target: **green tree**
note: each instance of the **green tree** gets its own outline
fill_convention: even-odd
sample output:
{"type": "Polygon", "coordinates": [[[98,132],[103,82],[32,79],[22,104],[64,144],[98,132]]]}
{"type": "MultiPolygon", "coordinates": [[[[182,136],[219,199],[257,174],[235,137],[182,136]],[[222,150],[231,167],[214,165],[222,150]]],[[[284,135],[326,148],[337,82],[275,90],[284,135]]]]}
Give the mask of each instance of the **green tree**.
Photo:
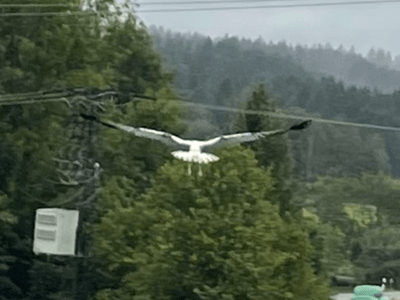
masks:
{"type": "MultiPolygon", "coordinates": [[[[50,181],[55,177],[55,166],[52,158],[56,156],[59,145],[64,143],[63,136],[64,130],[59,116],[49,114],[57,105],[40,106],[12,107],[1,107],[0,112],[3,117],[1,125],[2,129],[1,135],[2,139],[1,144],[5,152],[0,158],[3,165],[1,172],[4,176],[2,188],[9,200],[8,207],[13,214],[18,217],[18,221],[2,233],[2,244],[7,245],[6,252],[1,254],[5,256],[14,256],[14,260],[9,260],[9,268],[6,274],[8,279],[13,282],[20,291],[16,299],[20,299],[28,294],[31,289],[30,267],[35,264],[32,251],[32,244],[34,217],[36,209],[45,205],[64,190],[55,187],[50,181]]],[[[39,278],[41,273],[34,273],[32,278],[39,278]]],[[[42,294],[39,299],[48,299],[42,294]]],[[[47,271],[52,270],[49,265],[47,271]]]]}
{"type": "Polygon", "coordinates": [[[12,264],[16,262],[18,258],[10,253],[9,252],[15,242],[15,235],[11,232],[11,228],[13,224],[17,221],[16,217],[8,210],[9,200],[6,195],[0,192],[0,261],[0,288],[2,292],[0,298],[2,300],[14,300],[18,299],[22,296],[22,292],[20,288],[16,285],[10,277],[10,269],[12,264]]]}
{"type": "Polygon", "coordinates": [[[358,241],[360,248],[360,252],[355,260],[355,264],[358,268],[359,276],[364,277],[367,282],[379,282],[380,278],[385,277],[392,277],[397,282],[400,278],[400,264],[399,266],[400,256],[399,231],[399,226],[387,225],[385,226],[381,226],[367,230],[358,241]]]}
{"type": "MultiPolygon", "coordinates": [[[[398,180],[382,173],[376,174],[364,174],[360,177],[333,177],[329,176],[321,177],[314,183],[297,190],[293,201],[317,215],[321,221],[321,225],[315,233],[325,226],[331,226],[343,234],[341,243],[335,242],[342,248],[342,254],[346,252],[345,261],[349,261],[347,270],[342,267],[336,270],[347,275],[355,275],[361,280],[367,280],[371,283],[379,283],[378,275],[383,275],[384,270],[392,272],[395,277],[398,271],[396,262],[399,258],[399,251],[397,247],[396,236],[393,232],[398,227],[398,209],[396,205],[398,196],[398,180]]],[[[331,233],[324,238],[335,239],[335,235],[331,233]]],[[[335,256],[332,254],[327,256],[328,262],[335,256]]]]}
{"type": "MultiPolygon", "coordinates": [[[[288,144],[288,140],[286,136],[278,136],[258,141],[250,146],[255,152],[258,160],[261,166],[272,169],[272,176],[274,179],[274,189],[275,201],[279,202],[281,217],[289,210],[290,193],[290,189],[288,185],[288,180],[290,179],[292,168],[292,163],[288,144]]],[[[245,121],[247,131],[252,132],[275,130],[288,125],[279,119],[253,114],[246,114],[245,121]]],[[[276,104],[263,85],[259,85],[255,90],[247,103],[247,109],[255,111],[273,112],[277,112],[276,104]]]]}
{"type": "Polygon", "coordinates": [[[320,217],[319,217],[315,208],[306,206],[306,208],[303,207],[301,211],[301,219],[305,227],[309,233],[310,240],[315,250],[312,261],[312,265],[316,273],[321,276],[331,277],[331,276],[340,274],[347,275],[354,275],[354,270],[352,265],[346,252],[347,251],[346,236],[339,227],[328,223],[324,223],[320,217]]]}
{"type": "Polygon", "coordinates": [[[313,250],[305,232],[296,224],[284,223],[279,216],[277,207],[265,196],[272,188],[272,179],[270,173],[258,167],[253,152],[240,146],[218,152],[221,159],[216,163],[203,168],[203,176],[188,176],[186,163],[178,161],[169,162],[160,168],[151,188],[139,199],[132,201],[127,195],[107,200],[114,208],[109,210],[95,228],[95,254],[107,272],[117,278],[118,285],[97,293],[97,299],[212,299],[323,299],[327,297],[327,290],[323,282],[316,278],[310,265],[310,260],[313,250]]]}
{"type": "MultiPolygon", "coordinates": [[[[90,6],[86,8],[86,12],[96,13],[96,16],[87,16],[68,14],[45,17],[41,16],[20,18],[5,18],[1,20],[2,30],[0,34],[0,44],[4,48],[3,62],[0,66],[0,84],[7,93],[50,89],[55,87],[78,86],[106,88],[117,87],[122,90],[129,90],[141,94],[145,93],[149,89],[154,91],[159,89],[166,83],[170,82],[171,76],[161,70],[161,62],[157,54],[152,48],[151,40],[143,24],[139,22],[130,10],[122,10],[122,5],[114,1],[95,0],[90,2],[90,6]],[[110,7],[126,15],[123,21],[119,19],[117,14],[111,11],[110,7]]],[[[78,13],[82,11],[81,0],[59,0],[58,4],[69,4],[75,6],[55,8],[51,11],[61,13],[70,10],[78,13]]],[[[19,8],[11,12],[31,13],[28,8],[19,8]]],[[[34,4],[38,1],[27,1],[27,4],[34,4]]]]}
{"type": "MultiPolygon", "coordinates": [[[[232,100],[231,98],[233,94],[233,89],[231,81],[229,78],[225,78],[220,84],[216,94],[215,101],[214,100],[215,105],[223,107],[229,107],[232,100]]],[[[225,128],[223,127],[226,126],[227,116],[227,112],[221,111],[215,111],[214,114],[213,123],[221,128],[225,128]]]]}
{"type": "MultiPolygon", "coordinates": [[[[82,11],[81,0],[61,1],[57,4],[73,4],[77,7],[35,8],[40,11],[65,12],[70,9],[73,14],[47,16],[0,18],[0,93],[17,93],[58,88],[82,86],[88,88],[118,88],[152,96],[167,98],[173,94],[168,86],[172,78],[162,70],[160,60],[152,47],[151,40],[143,24],[136,19],[132,12],[121,18],[111,10],[121,10],[122,6],[115,1],[87,1],[85,9],[96,12],[95,16],[84,16],[73,13],[82,11]]],[[[48,263],[40,256],[32,256],[32,238],[35,210],[55,203],[65,203],[72,190],[54,185],[54,181],[57,177],[53,157],[58,157],[60,149],[78,147],[66,138],[69,133],[65,126],[71,112],[59,104],[44,104],[42,105],[0,107],[0,150],[0,173],[1,177],[0,188],[10,200],[9,211],[19,217],[17,223],[10,226],[5,241],[9,246],[0,254],[18,253],[16,260],[7,262],[8,269],[4,276],[14,285],[19,297],[30,297],[34,299],[64,298],[70,292],[69,283],[71,274],[66,258],[48,263]],[[43,284],[49,276],[52,283],[43,284]]],[[[145,188],[153,173],[166,158],[165,152],[160,146],[145,142],[130,149],[122,146],[128,135],[121,135],[120,144],[116,143],[113,150],[100,140],[98,154],[101,165],[105,167],[110,175],[107,179],[123,180],[125,175],[132,180],[140,178],[138,190],[145,188]],[[132,164],[122,165],[128,161],[122,157],[133,150],[136,158],[132,164]],[[155,150],[147,153],[142,149],[149,146],[155,150]],[[110,153],[120,155],[106,157],[110,153]],[[115,162],[114,170],[109,167],[115,162]],[[150,153],[161,154],[156,157],[150,153]]],[[[175,104],[161,101],[156,104],[140,104],[136,110],[133,105],[128,107],[129,115],[142,126],[169,130],[174,124],[179,110],[175,104]]],[[[80,276],[80,287],[87,288],[79,297],[84,298],[93,293],[95,288],[92,284],[98,279],[90,261],[80,276]]],[[[30,13],[32,7],[8,8],[2,12],[30,13]]],[[[40,4],[46,1],[23,1],[27,4],[40,4]]],[[[111,108],[106,115],[119,114],[111,108]]],[[[132,99],[117,99],[124,103],[132,99]]],[[[5,0],[1,4],[9,4],[5,0]]]]}
{"type": "Polygon", "coordinates": [[[329,221],[341,226],[343,231],[352,230],[353,226],[349,226],[348,220],[351,221],[356,227],[360,229],[378,225],[384,219],[387,224],[398,225],[398,209],[396,205],[399,192],[399,183],[397,179],[383,173],[373,174],[365,173],[360,177],[340,177],[326,176],[318,178],[316,182],[309,186],[310,188],[304,197],[306,197],[315,203],[319,213],[325,221],[329,221]],[[346,206],[349,208],[353,207],[353,212],[345,211],[346,206]],[[357,217],[362,214],[365,215],[361,218],[357,217]],[[340,225],[341,220],[346,222],[340,225]],[[384,203],[381,199],[385,199],[384,203]]]}

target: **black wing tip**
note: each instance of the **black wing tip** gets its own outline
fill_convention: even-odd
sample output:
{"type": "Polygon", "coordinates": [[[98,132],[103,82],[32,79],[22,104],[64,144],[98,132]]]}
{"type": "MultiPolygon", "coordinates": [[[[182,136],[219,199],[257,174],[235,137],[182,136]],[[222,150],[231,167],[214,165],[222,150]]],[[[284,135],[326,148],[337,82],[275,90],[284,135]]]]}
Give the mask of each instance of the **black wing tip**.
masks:
{"type": "Polygon", "coordinates": [[[97,117],[92,115],[88,115],[83,113],[80,113],[80,116],[83,118],[87,120],[94,121],[99,121],[97,117]]]}
{"type": "Polygon", "coordinates": [[[292,126],[291,128],[290,126],[290,130],[302,130],[310,126],[312,122],[312,120],[307,120],[305,121],[300,123],[292,126]]]}
{"type": "Polygon", "coordinates": [[[100,121],[98,122],[105,126],[106,126],[110,128],[117,129],[119,128],[113,125],[102,121],[100,121]]]}
{"type": "Polygon", "coordinates": [[[117,127],[113,125],[102,121],[97,117],[92,115],[88,115],[83,113],[80,113],[81,117],[87,120],[94,121],[99,123],[105,126],[112,128],[117,129],[117,127]]]}

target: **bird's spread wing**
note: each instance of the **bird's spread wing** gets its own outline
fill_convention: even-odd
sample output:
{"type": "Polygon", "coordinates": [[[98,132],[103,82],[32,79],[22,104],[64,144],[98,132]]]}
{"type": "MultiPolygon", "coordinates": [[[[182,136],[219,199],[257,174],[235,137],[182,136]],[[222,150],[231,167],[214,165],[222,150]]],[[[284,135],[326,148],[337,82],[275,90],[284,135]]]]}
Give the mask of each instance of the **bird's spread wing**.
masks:
{"type": "Polygon", "coordinates": [[[84,114],[80,114],[83,118],[94,121],[111,128],[118,129],[131,133],[137,136],[150,139],[157,140],[169,146],[186,146],[186,141],[169,133],[164,132],[145,128],[137,128],[120,124],[107,120],[100,119],[94,116],[84,114]]]}
{"type": "Polygon", "coordinates": [[[283,129],[272,131],[255,132],[255,133],[248,132],[244,133],[234,134],[221,136],[204,142],[201,147],[203,151],[207,151],[208,149],[226,146],[229,145],[238,144],[246,142],[251,142],[263,138],[270,136],[282,135],[292,130],[301,130],[307,128],[311,124],[311,120],[309,120],[298,124],[294,125],[287,129],[283,129]]]}
{"type": "Polygon", "coordinates": [[[252,142],[264,137],[269,136],[277,135],[286,133],[289,130],[278,130],[274,131],[258,132],[252,133],[250,132],[235,134],[221,136],[207,141],[202,144],[202,150],[207,151],[206,149],[222,147],[230,145],[238,144],[246,142],[252,142]]]}
{"type": "Polygon", "coordinates": [[[186,141],[180,138],[169,133],[154,130],[145,128],[137,128],[133,133],[137,136],[152,139],[157,140],[167,145],[172,146],[186,146],[186,141]]]}

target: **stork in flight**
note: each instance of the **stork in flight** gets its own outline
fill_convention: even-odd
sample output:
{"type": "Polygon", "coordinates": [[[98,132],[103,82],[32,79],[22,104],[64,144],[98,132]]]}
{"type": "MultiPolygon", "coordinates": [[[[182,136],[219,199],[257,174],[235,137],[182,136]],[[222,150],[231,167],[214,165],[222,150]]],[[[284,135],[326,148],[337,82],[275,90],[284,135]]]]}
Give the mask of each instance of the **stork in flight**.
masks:
{"type": "MultiPolygon", "coordinates": [[[[189,162],[188,173],[191,174],[190,163],[205,164],[219,160],[217,156],[206,152],[212,149],[229,145],[238,144],[246,142],[251,142],[266,137],[280,135],[284,134],[292,130],[301,130],[307,128],[311,123],[311,119],[292,126],[287,129],[281,129],[273,131],[250,132],[227,135],[223,135],[215,138],[204,141],[194,140],[185,140],[166,132],[158,131],[145,128],[136,128],[112,122],[113,121],[103,120],[91,115],[81,114],[81,116],[85,119],[97,122],[108,127],[125,131],[133,134],[136,136],[160,141],[168,146],[180,148],[182,150],[174,151],[171,154],[177,159],[189,162]]],[[[199,174],[201,176],[201,168],[199,174]]]]}

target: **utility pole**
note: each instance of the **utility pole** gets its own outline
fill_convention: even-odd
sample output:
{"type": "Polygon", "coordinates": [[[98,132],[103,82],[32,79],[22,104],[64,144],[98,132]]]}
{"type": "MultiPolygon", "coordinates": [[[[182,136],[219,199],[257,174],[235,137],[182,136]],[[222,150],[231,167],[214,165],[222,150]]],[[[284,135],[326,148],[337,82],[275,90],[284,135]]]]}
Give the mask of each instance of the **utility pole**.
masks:
{"type": "MultiPolygon", "coordinates": [[[[50,207],[76,209],[79,213],[81,226],[78,230],[77,257],[70,258],[56,257],[51,261],[48,254],[46,263],[61,266],[66,264],[61,281],[60,290],[67,291],[70,280],[72,280],[72,299],[81,300],[87,300],[90,292],[86,287],[91,280],[88,275],[90,271],[86,271],[89,264],[87,259],[91,254],[91,242],[89,234],[85,231],[85,225],[92,222],[95,218],[95,199],[100,187],[101,166],[96,160],[95,144],[97,133],[97,127],[91,122],[87,122],[80,117],[80,113],[95,115],[102,112],[102,103],[113,98],[118,93],[114,91],[88,91],[84,89],[71,89],[67,90],[55,90],[18,94],[0,95],[0,106],[9,106],[32,105],[43,103],[65,102],[71,110],[70,116],[67,120],[65,125],[67,141],[60,150],[60,156],[52,158],[57,166],[58,180],[54,184],[64,186],[64,192],[74,190],[72,197],[67,193],[52,203],[44,202],[39,199],[34,200],[50,207]],[[75,275],[70,274],[69,267],[75,270],[75,275]]],[[[130,93],[128,99],[132,98],[130,93]]]]}
{"type": "Polygon", "coordinates": [[[79,211],[79,225],[77,233],[77,241],[76,248],[77,256],[72,258],[71,261],[75,269],[75,277],[72,281],[72,299],[77,300],[86,300],[90,292],[90,275],[88,270],[89,264],[88,259],[91,255],[91,238],[87,231],[87,225],[93,222],[96,217],[95,199],[100,186],[100,180],[101,166],[96,160],[96,154],[95,147],[97,132],[97,127],[91,122],[87,122],[79,116],[82,112],[93,115],[96,115],[102,111],[101,103],[105,100],[111,97],[106,93],[98,97],[91,95],[76,95],[71,97],[68,101],[71,107],[71,114],[66,122],[67,138],[68,142],[65,148],[62,152],[63,157],[53,158],[58,165],[59,180],[61,184],[78,190],[74,197],[64,204],[70,208],[74,208],[79,211]]]}
{"type": "MultiPolygon", "coordinates": [[[[57,186],[63,186],[56,201],[43,203],[39,201],[49,207],[79,210],[79,224],[77,231],[75,256],[67,258],[61,256],[56,260],[65,267],[61,280],[62,285],[59,289],[66,293],[68,298],[76,300],[87,300],[94,288],[94,272],[90,261],[92,246],[91,237],[87,230],[87,226],[96,220],[96,213],[95,200],[100,189],[100,175],[102,171],[101,166],[97,160],[96,141],[99,128],[94,122],[88,122],[79,115],[83,113],[93,115],[100,115],[103,111],[102,104],[107,101],[113,101],[116,95],[121,102],[119,93],[112,91],[105,91],[81,89],[72,89],[65,91],[52,91],[44,93],[39,93],[33,103],[43,102],[64,101],[70,109],[70,113],[65,122],[65,139],[57,157],[52,157],[55,163],[58,180],[50,180],[57,186]],[[52,97],[56,93],[63,98],[57,98],[52,97]]],[[[146,99],[156,100],[151,98],[130,93],[126,93],[124,103],[132,100],[136,96],[146,99]]],[[[5,103],[11,103],[15,105],[17,100],[23,100],[23,104],[28,104],[25,98],[12,96],[5,103]]]]}

